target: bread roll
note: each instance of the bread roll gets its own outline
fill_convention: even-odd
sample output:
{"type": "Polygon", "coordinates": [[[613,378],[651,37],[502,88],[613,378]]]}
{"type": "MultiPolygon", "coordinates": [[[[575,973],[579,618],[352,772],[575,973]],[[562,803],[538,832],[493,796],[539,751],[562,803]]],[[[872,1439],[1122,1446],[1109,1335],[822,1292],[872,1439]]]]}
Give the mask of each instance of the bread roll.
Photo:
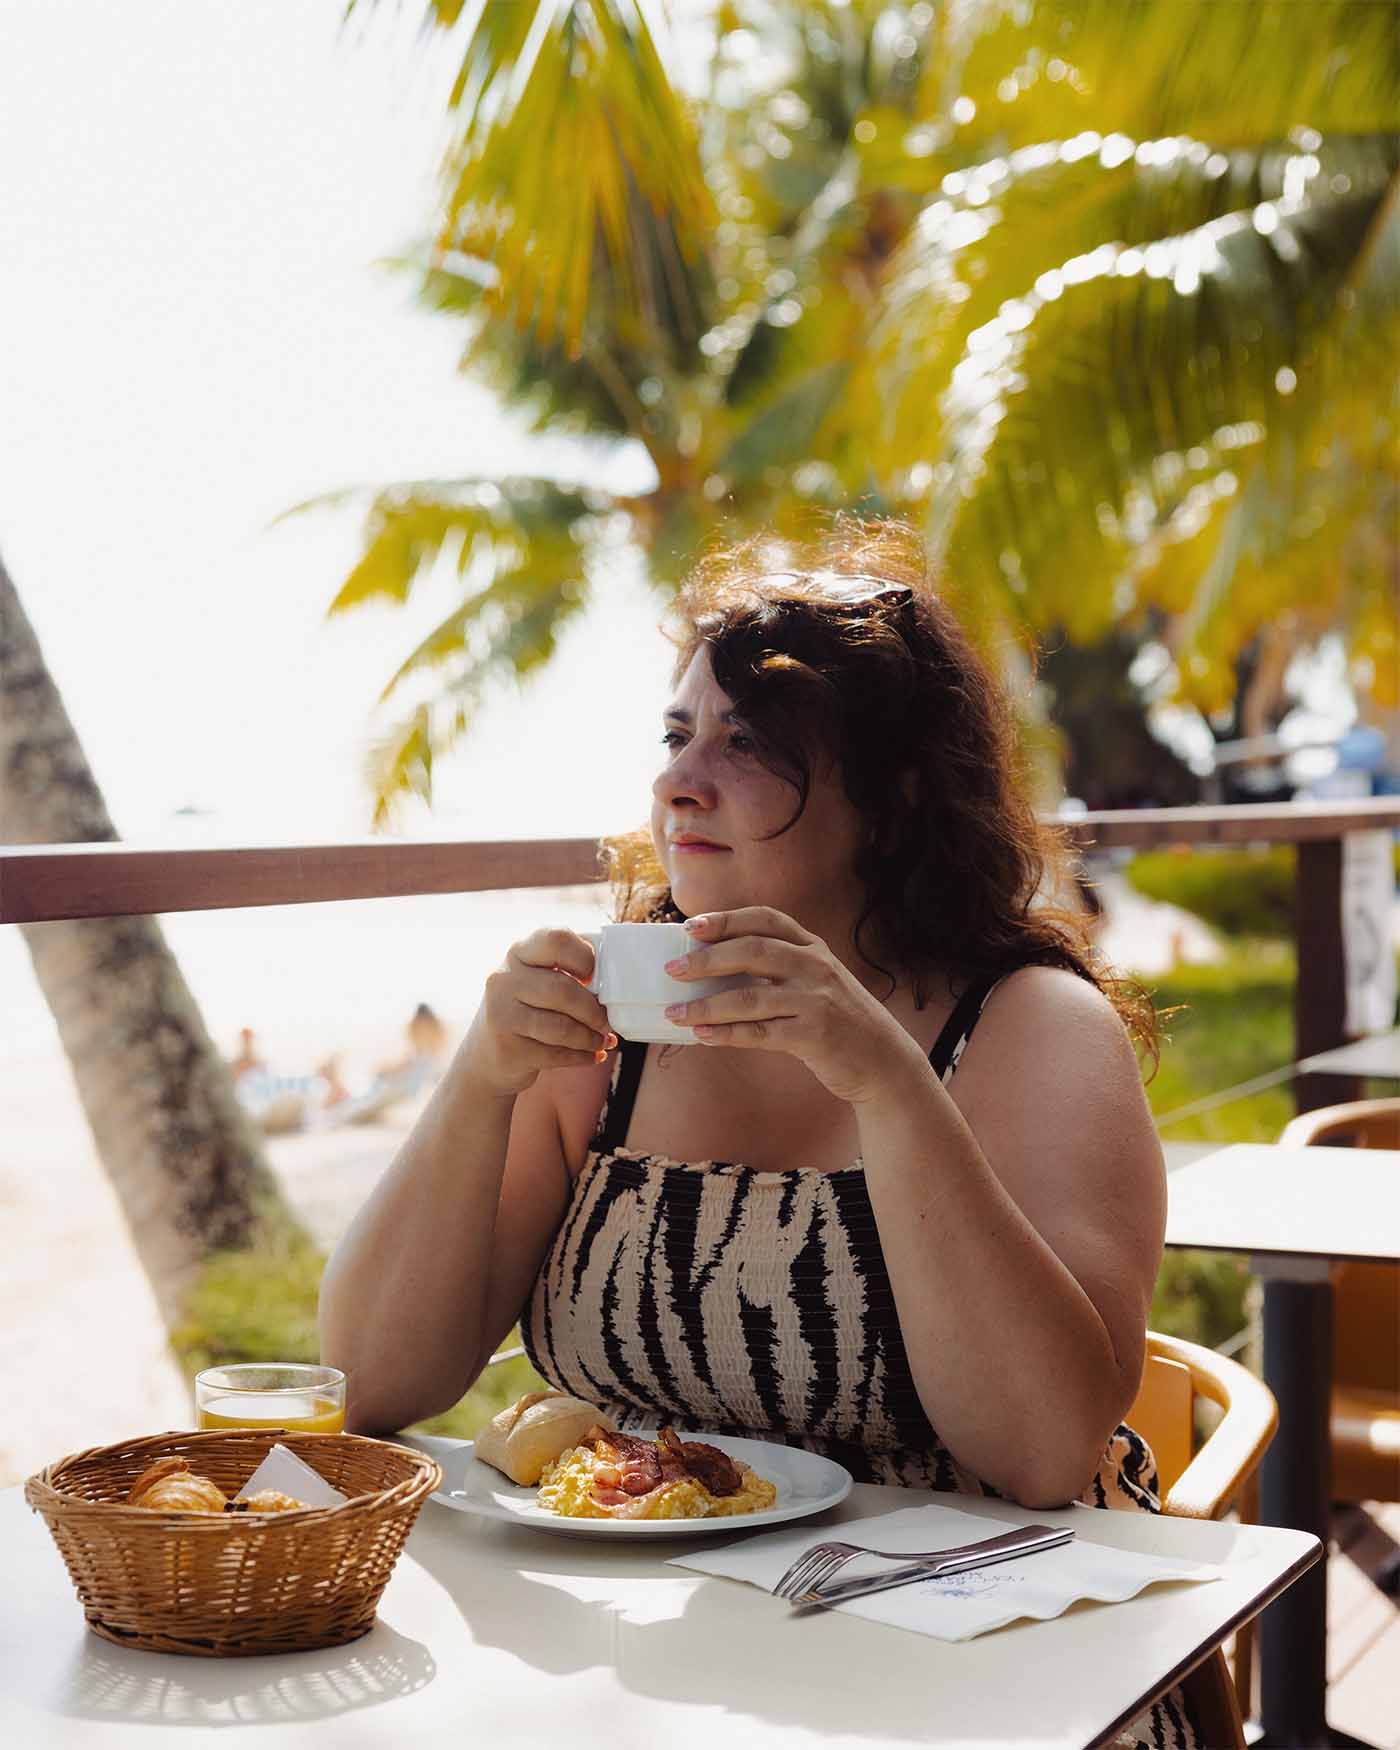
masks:
{"type": "Polygon", "coordinates": [[[536,1485],[546,1464],[555,1460],[597,1423],[611,1430],[614,1424],[595,1406],[553,1389],[527,1395],[495,1417],[479,1432],[474,1445],[474,1456],[496,1468],[518,1485],[536,1485]]]}

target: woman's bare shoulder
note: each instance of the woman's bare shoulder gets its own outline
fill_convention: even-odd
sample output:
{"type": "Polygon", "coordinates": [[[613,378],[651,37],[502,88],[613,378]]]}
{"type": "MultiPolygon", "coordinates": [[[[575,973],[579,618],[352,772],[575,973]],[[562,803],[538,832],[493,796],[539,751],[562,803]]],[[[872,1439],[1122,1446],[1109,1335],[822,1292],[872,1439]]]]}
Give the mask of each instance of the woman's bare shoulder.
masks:
{"type": "Polygon", "coordinates": [[[1127,1104],[1137,1118],[1146,1113],[1140,1065],[1125,1024],[1102,990],[1068,969],[1030,965],[1007,976],[992,992],[949,1088],[965,1112],[974,1106],[989,1113],[1006,1105],[1008,1091],[1014,1088],[1023,1098],[1012,1103],[1062,1108],[1084,1099],[1096,1109],[1127,1104]]]}
{"type": "Polygon", "coordinates": [[[1127,1037],[1123,1022],[1106,995],[1094,983],[1066,968],[1031,964],[1005,976],[992,992],[979,1027],[1010,1035],[1022,1030],[1038,1032],[1048,1023],[1084,1028],[1106,1037],[1117,1035],[1127,1037]]]}

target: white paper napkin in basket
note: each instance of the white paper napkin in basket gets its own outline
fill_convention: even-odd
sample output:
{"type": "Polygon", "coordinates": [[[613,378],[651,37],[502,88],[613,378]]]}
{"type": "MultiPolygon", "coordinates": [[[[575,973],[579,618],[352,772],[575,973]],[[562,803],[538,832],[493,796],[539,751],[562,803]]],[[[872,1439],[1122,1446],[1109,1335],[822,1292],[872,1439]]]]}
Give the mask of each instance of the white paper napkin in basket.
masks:
{"type": "Polygon", "coordinates": [[[264,1489],[274,1489],[315,1508],[334,1506],[344,1503],[347,1497],[324,1480],[319,1473],[281,1443],[274,1443],[266,1456],[235,1498],[241,1501],[264,1489]]]}
{"type": "MultiPolygon", "coordinates": [[[[1091,1542],[1092,1523],[1077,1525],[1074,1542],[982,1569],[903,1586],[835,1606],[854,1615],[957,1643],[1022,1618],[1054,1618],[1079,1599],[1121,1603],[1157,1582],[1210,1581],[1224,1576],[1221,1567],[1120,1550],[1091,1542]]],[[[769,1591],[800,1553],[826,1537],[910,1553],[964,1545],[999,1534],[1000,1524],[938,1505],[925,1505],[817,1529],[802,1526],[671,1558],[671,1564],[748,1582],[769,1591]]],[[[890,1561],[856,1556],[839,1573],[842,1580],[889,1570],[890,1561]]]]}

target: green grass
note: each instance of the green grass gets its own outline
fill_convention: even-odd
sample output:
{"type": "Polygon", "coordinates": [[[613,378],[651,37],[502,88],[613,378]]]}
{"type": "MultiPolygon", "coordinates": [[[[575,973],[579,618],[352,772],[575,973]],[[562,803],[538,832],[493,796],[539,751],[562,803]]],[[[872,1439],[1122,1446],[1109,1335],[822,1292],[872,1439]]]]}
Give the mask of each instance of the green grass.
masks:
{"type": "Polygon", "coordinates": [[[1229,937],[1265,936],[1285,941],[1293,939],[1296,856],[1293,846],[1271,846],[1267,848],[1214,848],[1201,853],[1194,847],[1144,852],[1133,858],[1123,870],[1127,882],[1146,897],[1183,907],[1229,937]]]}
{"type": "MultiPolygon", "coordinates": [[[[1152,986],[1157,1009],[1182,1009],[1164,1021],[1160,1069],[1148,1087],[1149,1103],[1160,1125],[1177,1110],[1291,1062],[1293,1041],[1292,1006],[1296,967],[1292,945],[1264,939],[1234,943],[1227,958],[1215,964],[1181,966],[1152,986]]],[[[1152,1329],[1216,1348],[1247,1324],[1245,1298],[1249,1282],[1246,1259],[1231,1254],[1167,1251],[1158,1277],[1149,1321],[1152,1329]]],[[[1285,1084],[1163,1126],[1164,1140],[1227,1143],[1274,1140],[1295,1111],[1290,1086],[1285,1084]]]]}
{"type": "Polygon", "coordinates": [[[238,1361],[271,1361],[316,1362],[319,1358],[316,1309],[324,1256],[309,1239],[299,1237],[273,1248],[215,1254],[205,1266],[185,1301],[182,1320],[171,1332],[171,1348],[190,1379],[203,1368],[238,1361]]]}
{"type": "MultiPolygon", "coordinates": [[[[1227,958],[1216,965],[1180,967],[1151,986],[1158,1009],[1181,1008],[1165,1025],[1161,1065],[1147,1092],[1159,1123],[1184,1106],[1291,1061],[1294,960],[1290,945],[1264,940],[1233,944],[1227,958]]],[[[324,1259],[310,1242],[299,1238],[271,1251],[217,1256],[208,1264],[188,1300],[184,1319],[171,1338],[176,1353],[190,1377],[202,1367],[230,1360],[317,1360],[316,1299],[324,1259]]],[[[1151,1314],[1152,1328],[1214,1346],[1223,1343],[1245,1325],[1245,1260],[1218,1254],[1168,1252],[1157,1283],[1151,1314]]],[[[1218,1143],[1274,1140],[1294,1111],[1287,1083],[1199,1116],[1164,1125],[1166,1139],[1218,1143]]],[[[488,1370],[465,1397],[447,1413],[420,1424],[421,1431],[471,1437],[496,1411],[543,1383],[522,1357],[488,1370]]]]}
{"type": "MultiPolygon", "coordinates": [[[[1194,913],[1213,928],[1232,938],[1267,937],[1291,943],[1295,933],[1297,851],[1291,844],[1266,847],[1178,847],[1141,853],[1129,861],[1122,872],[1130,885],[1150,899],[1172,903],[1194,913]]],[[[1400,881],[1400,846],[1393,851],[1395,874],[1400,881]]]]}
{"type": "MultiPolygon", "coordinates": [[[[1234,945],[1226,959],[1211,965],[1184,965],[1150,985],[1157,1010],[1182,1009],[1164,1021],[1160,1068],[1148,1087],[1148,1099],[1159,1124],[1183,1107],[1293,1061],[1293,997],[1296,969],[1292,946],[1264,940],[1234,945]]],[[[1275,1140],[1296,1109],[1287,1082],[1195,1117],[1167,1124],[1163,1133],[1166,1140],[1220,1143],[1275,1140]]]]}

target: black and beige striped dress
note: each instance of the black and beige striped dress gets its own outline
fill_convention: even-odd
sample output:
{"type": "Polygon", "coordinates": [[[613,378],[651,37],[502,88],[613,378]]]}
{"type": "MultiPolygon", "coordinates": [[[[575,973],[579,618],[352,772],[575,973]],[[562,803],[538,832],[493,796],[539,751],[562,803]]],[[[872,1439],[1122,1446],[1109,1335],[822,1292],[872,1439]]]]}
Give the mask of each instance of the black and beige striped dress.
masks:
{"type": "MultiPolygon", "coordinates": [[[[996,1491],[956,1461],[940,1440],[916,1394],[861,1163],[834,1172],[806,1169],[759,1171],[727,1161],[684,1162],[627,1148],[626,1137],[648,1047],[622,1043],[610,1090],[563,1222],[538,1276],[521,1329],[532,1364],[552,1385],[604,1407],[622,1428],[664,1423],[805,1447],[841,1462],[860,1481],[994,1495],[996,1491]]],[[[1112,1434],[1083,1500],[1092,1506],[1159,1512],[1155,1460],[1142,1438],[1123,1423],[1112,1434]]],[[[929,1056],[936,1073],[949,1081],[997,979],[975,982],[959,1001],[929,1056]]],[[[1198,1742],[1175,1691],[1132,1725],[1118,1743],[1186,1747],[1198,1742]]]]}

